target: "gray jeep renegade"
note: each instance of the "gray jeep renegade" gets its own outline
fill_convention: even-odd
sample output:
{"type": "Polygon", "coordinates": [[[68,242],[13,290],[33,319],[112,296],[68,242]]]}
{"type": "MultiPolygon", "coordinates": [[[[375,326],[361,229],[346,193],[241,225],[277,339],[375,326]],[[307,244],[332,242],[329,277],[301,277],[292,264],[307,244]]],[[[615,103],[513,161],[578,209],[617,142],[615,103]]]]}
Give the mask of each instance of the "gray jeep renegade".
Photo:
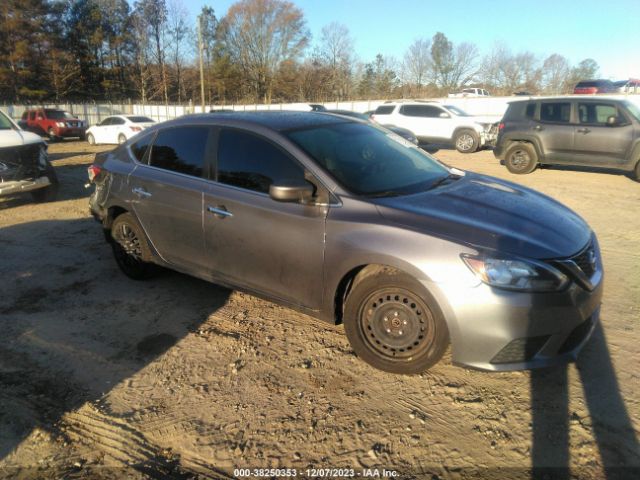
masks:
{"type": "Polygon", "coordinates": [[[640,180],[640,106],[626,99],[602,97],[569,96],[515,101],[510,104],[500,124],[494,155],[501,160],[510,172],[516,174],[529,174],[539,165],[565,165],[610,168],[627,172],[640,180]]]}

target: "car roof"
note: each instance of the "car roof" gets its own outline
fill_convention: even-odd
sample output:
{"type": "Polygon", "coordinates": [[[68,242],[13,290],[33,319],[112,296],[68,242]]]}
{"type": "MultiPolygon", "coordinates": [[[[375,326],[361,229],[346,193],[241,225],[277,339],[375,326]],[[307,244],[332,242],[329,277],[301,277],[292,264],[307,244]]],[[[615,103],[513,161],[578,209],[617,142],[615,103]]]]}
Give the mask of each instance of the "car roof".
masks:
{"type": "Polygon", "coordinates": [[[326,125],[351,122],[356,120],[347,117],[321,112],[285,111],[258,111],[256,112],[237,112],[231,115],[225,113],[219,114],[215,113],[195,114],[183,116],[171,122],[174,126],[193,123],[194,119],[217,121],[229,125],[234,124],[259,125],[273,130],[280,131],[309,128],[326,125]]]}
{"type": "Polygon", "coordinates": [[[616,96],[597,94],[599,95],[576,95],[554,96],[542,96],[538,97],[536,96],[526,97],[508,102],[509,104],[514,103],[528,102],[535,101],[548,101],[552,100],[563,101],[579,100],[584,101],[596,101],[600,100],[617,101],[622,101],[626,99],[616,96]]]}

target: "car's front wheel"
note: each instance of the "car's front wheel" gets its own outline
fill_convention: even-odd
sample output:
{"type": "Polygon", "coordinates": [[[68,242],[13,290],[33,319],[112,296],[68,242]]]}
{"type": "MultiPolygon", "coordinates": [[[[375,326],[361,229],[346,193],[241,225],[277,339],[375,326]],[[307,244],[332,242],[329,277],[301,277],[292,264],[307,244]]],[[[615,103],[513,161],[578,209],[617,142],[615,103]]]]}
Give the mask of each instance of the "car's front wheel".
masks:
{"type": "Polygon", "coordinates": [[[136,280],[141,280],[149,278],[157,271],[157,267],[150,262],[152,255],[142,228],[136,219],[129,213],[121,213],[114,221],[111,227],[112,246],[115,259],[118,265],[125,275],[136,280]]]}
{"type": "Polygon", "coordinates": [[[374,367],[387,372],[405,374],[416,374],[424,371],[438,362],[447,348],[449,341],[447,326],[435,302],[418,282],[408,275],[389,267],[376,267],[366,269],[354,279],[352,288],[347,298],[344,313],[344,321],[345,331],[352,347],[359,357],[374,367]]]}
{"type": "Polygon", "coordinates": [[[478,150],[479,146],[480,140],[478,133],[473,130],[469,129],[464,129],[457,132],[454,139],[455,148],[461,153],[472,153],[478,150]]]}
{"type": "Polygon", "coordinates": [[[522,143],[517,143],[508,148],[505,155],[505,165],[509,172],[516,174],[528,174],[534,171],[538,163],[537,155],[532,145],[528,143],[520,142],[522,143]]]}
{"type": "Polygon", "coordinates": [[[49,128],[47,132],[47,136],[48,136],[50,142],[54,142],[58,140],[59,137],[55,135],[53,128],[49,128]]]}
{"type": "Polygon", "coordinates": [[[87,141],[90,145],[95,145],[95,138],[93,134],[92,133],[88,133],[86,137],[87,141]]]}

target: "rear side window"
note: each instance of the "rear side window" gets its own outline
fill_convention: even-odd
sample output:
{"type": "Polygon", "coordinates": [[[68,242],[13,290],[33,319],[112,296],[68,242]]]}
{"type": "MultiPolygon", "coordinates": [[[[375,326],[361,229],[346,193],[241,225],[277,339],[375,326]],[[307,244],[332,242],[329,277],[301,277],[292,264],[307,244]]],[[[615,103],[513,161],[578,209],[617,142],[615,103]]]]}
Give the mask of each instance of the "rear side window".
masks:
{"type": "Polygon", "coordinates": [[[377,115],[391,114],[393,111],[395,107],[392,105],[384,105],[377,107],[376,111],[373,113],[377,115]]]}
{"type": "Polygon", "coordinates": [[[434,118],[438,118],[444,111],[438,107],[427,105],[403,105],[400,110],[400,113],[406,116],[419,117],[434,118]]]}
{"type": "Polygon", "coordinates": [[[615,116],[619,123],[626,123],[625,117],[619,114],[617,108],[613,105],[609,104],[589,103],[579,103],[578,106],[579,122],[585,124],[591,124],[606,125],[607,118],[611,116],[615,116]]]}
{"type": "Polygon", "coordinates": [[[268,193],[270,185],[277,180],[295,179],[304,180],[304,169],[294,160],[277,147],[263,138],[238,130],[227,129],[220,132],[217,163],[218,175],[218,182],[263,193],[268,193]]]}
{"type": "Polygon", "coordinates": [[[542,103],[541,105],[540,120],[543,121],[557,123],[569,123],[570,119],[571,104],[568,102],[552,102],[547,103],[542,103]]]}
{"type": "Polygon", "coordinates": [[[525,116],[530,119],[533,119],[535,115],[536,104],[534,103],[529,103],[526,108],[525,112],[525,116]]]}
{"type": "Polygon", "coordinates": [[[153,133],[142,138],[132,145],[131,145],[130,149],[134,156],[139,162],[143,163],[144,157],[153,137],[153,133]]]}
{"type": "Polygon", "coordinates": [[[192,176],[201,177],[203,172],[206,146],[210,130],[207,126],[185,126],[174,128],[168,128],[159,132],[153,143],[149,160],[150,165],[156,167],[192,176]]]}

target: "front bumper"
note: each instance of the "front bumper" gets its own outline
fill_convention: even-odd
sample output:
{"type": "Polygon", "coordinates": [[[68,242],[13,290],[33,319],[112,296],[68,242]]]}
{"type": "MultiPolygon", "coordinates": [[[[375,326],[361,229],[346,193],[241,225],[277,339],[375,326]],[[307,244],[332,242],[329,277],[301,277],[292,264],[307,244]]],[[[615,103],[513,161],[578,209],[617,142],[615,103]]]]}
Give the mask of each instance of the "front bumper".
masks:
{"type": "Polygon", "coordinates": [[[59,127],[57,131],[56,135],[60,137],[81,137],[85,135],[86,129],[79,127],[59,127]]]}
{"type": "Polygon", "coordinates": [[[439,289],[439,303],[443,308],[451,336],[453,363],[484,370],[497,371],[520,370],[557,365],[575,360],[580,350],[590,337],[598,321],[603,288],[601,272],[593,290],[589,291],[574,282],[563,292],[543,293],[516,292],[496,289],[484,284],[473,287],[452,286],[439,289]]]}
{"type": "Polygon", "coordinates": [[[43,176],[32,180],[9,181],[7,182],[0,182],[0,196],[22,193],[44,188],[52,184],[47,176],[43,176]]]}

